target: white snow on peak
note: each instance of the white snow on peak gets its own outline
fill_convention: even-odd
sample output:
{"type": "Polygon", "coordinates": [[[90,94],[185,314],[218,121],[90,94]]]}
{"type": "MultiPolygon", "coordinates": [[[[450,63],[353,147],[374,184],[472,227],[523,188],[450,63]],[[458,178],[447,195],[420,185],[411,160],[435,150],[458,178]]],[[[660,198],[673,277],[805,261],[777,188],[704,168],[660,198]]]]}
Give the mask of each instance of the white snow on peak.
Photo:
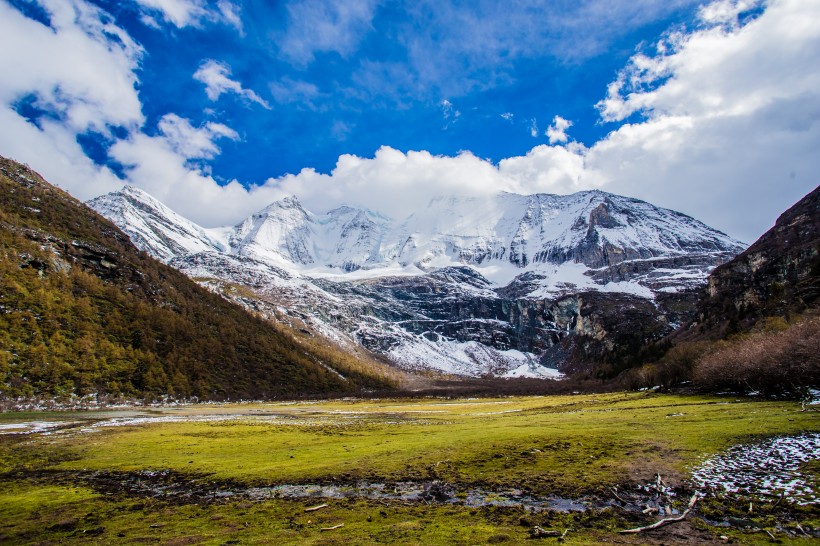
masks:
{"type": "Polygon", "coordinates": [[[88,205],[122,229],[137,247],[148,252],[157,258],[167,263],[176,256],[205,251],[225,252],[227,247],[206,230],[181,216],[144,191],[126,184],[122,189],[88,201],[88,205]]]}
{"type": "MultiPolygon", "coordinates": [[[[538,296],[545,296],[569,288],[617,291],[648,296],[652,293],[637,282],[593,282],[588,273],[624,262],[695,255],[736,255],[744,245],[688,216],[638,200],[595,190],[566,195],[502,193],[485,197],[438,197],[399,223],[373,211],[343,205],[322,215],[305,210],[295,196],[274,202],[232,228],[206,230],[177,215],[154,198],[133,187],[90,201],[90,205],[122,227],[137,245],[165,261],[194,252],[220,251],[269,263],[294,273],[331,279],[357,279],[423,273],[444,267],[468,265],[502,287],[529,270],[539,272],[543,280],[538,296]]],[[[709,272],[704,270],[669,271],[669,275],[687,282],[698,282],[709,272]]]]}

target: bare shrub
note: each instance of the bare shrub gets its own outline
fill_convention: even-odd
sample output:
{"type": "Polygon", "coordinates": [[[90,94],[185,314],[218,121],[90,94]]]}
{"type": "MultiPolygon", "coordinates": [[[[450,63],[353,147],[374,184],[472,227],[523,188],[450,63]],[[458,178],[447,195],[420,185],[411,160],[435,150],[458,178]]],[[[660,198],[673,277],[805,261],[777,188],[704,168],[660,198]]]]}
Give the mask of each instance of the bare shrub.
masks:
{"type": "Polygon", "coordinates": [[[693,367],[700,357],[714,345],[709,342],[690,342],[677,345],[668,350],[659,360],[627,371],[621,376],[620,380],[623,387],[632,390],[640,388],[658,386],[666,389],[685,382],[691,379],[693,367]]]}
{"type": "Polygon", "coordinates": [[[709,390],[727,390],[745,392],[753,391],[772,396],[805,397],[809,389],[820,387],[820,317],[812,317],[783,329],[773,328],[747,335],[733,341],[717,344],[716,349],[700,357],[693,369],[693,380],[698,387],[709,390]]]}

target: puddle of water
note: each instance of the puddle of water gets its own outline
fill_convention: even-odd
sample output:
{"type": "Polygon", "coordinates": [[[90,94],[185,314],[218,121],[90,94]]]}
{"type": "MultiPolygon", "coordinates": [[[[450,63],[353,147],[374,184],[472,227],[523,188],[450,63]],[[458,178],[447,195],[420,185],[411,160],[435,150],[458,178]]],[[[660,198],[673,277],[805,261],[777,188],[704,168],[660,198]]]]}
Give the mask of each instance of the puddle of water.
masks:
{"type": "Polygon", "coordinates": [[[436,481],[428,482],[403,482],[389,483],[364,481],[347,484],[286,484],[264,487],[244,487],[233,484],[217,484],[180,475],[170,471],[143,471],[134,473],[109,473],[99,472],[84,475],[84,479],[91,485],[99,488],[141,496],[189,501],[209,501],[240,498],[255,501],[264,501],[272,499],[340,499],[351,498],[390,502],[461,505],[472,507],[497,506],[516,506],[531,511],[553,510],[563,512],[579,512],[611,506],[612,502],[587,499],[570,499],[554,496],[538,497],[517,489],[491,490],[477,487],[460,489],[451,484],[436,481]]]}

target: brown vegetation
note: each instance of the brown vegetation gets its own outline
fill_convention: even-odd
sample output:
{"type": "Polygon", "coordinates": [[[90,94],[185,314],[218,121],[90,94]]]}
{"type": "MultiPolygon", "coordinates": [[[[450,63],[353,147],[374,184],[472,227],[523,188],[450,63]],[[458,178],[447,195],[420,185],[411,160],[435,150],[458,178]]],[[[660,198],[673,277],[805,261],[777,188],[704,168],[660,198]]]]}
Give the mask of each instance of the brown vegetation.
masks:
{"type": "Polygon", "coordinates": [[[696,386],[709,390],[728,390],[744,392],[759,392],[764,395],[779,396],[804,397],[810,388],[820,388],[820,317],[815,316],[785,327],[769,328],[730,340],[717,343],[714,348],[698,359],[694,366],[693,377],[696,386]]]}

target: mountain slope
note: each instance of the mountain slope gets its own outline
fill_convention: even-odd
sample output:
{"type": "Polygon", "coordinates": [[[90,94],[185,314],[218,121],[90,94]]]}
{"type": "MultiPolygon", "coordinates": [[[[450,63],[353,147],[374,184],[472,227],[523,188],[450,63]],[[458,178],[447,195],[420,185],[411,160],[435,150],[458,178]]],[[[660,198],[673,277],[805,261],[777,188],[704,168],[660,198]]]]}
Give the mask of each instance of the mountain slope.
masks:
{"type": "Polygon", "coordinates": [[[816,188],[778,218],[775,225],[745,251],[732,260],[716,268],[698,294],[698,300],[692,318],[657,344],[643,347],[643,360],[651,363],[629,373],[624,380],[632,386],[671,385],[692,380],[697,387],[712,391],[755,392],[773,396],[806,397],[811,389],[820,388],[820,188],[816,188]]]}
{"type": "Polygon", "coordinates": [[[748,327],[763,316],[786,316],[793,313],[800,313],[820,303],[820,186],[778,217],[776,224],[745,251],[729,262],[715,269],[708,279],[708,293],[701,305],[702,321],[708,328],[715,327],[732,320],[741,321],[741,328],[748,327]]]}
{"type": "Polygon", "coordinates": [[[391,383],[386,375],[327,347],[317,350],[277,327],[195,284],[185,275],[137,251],[117,227],[22,165],[0,157],[0,321],[0,398],[88,395],[146,397],[169,395],[179,397],[196,396],[203,399],[254,398],[328,392],[356,392],[363,387],[383,387],[391,383]]]}
{"type": "Polygon", "coordinates": [[[223,251],[226,247],[203,229],[179,215],[145,192],[131,186],[125,186],[120,190],[89,201],[88,205],[102,215],[120,226],[138,248],[145,250],[158,259],[166,262],[179,255],[205,251],[223,251]]]}
{"type": "Polygon", "coordinates": [[[695,316],[672,335],[669,340],[680,344],[687,341],[714,340],[747,331],[762,319],[769,317],[789,318],[820,306],[820,186],[779,216],[774,226],[748,248],[733,259],[715,268],[709,276],[705,285],[699,290],[695,316]]]}

